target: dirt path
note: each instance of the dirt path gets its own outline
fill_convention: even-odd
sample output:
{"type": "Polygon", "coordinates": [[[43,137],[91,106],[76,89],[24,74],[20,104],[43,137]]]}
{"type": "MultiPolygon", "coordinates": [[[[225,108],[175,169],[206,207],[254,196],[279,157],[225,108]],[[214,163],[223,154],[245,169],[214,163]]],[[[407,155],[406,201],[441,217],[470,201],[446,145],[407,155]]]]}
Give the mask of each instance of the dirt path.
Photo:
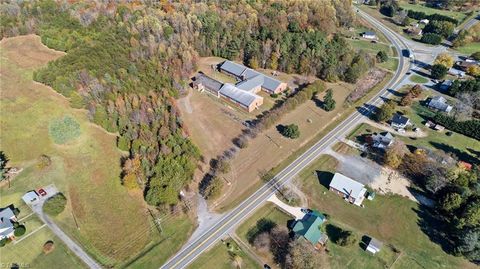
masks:
{"type": "Polygon", "coordinates": [[[393,134],[406,137],[416,137],[418,138],[425,137],[428,135],[419,128],[417,132],[411,131],[406,131],[402,133],[397,131],[391,127],[383,124],[378,123],[374,121],[367,119],[366,118],[365,122],[372,126],[382,130],[387,131],[393,134]]]}

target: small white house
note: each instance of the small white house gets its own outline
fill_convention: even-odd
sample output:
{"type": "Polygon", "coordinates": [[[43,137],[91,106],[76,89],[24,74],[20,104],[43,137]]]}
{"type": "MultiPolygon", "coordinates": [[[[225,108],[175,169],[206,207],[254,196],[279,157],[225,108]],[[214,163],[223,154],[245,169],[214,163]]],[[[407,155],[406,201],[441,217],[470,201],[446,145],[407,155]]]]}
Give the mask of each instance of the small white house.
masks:
{"type": "Polygon", "coordinates": [[[373,238],[372,237],[366,249],[366,251],[371,252],[369,253],[375,254],[380,251],[382,246],[383,246],[383,243],[373,238]]]}
{"type": "Polygon", "coordinates": [[[39,198],[38,194],[34,191],[29,191],[22,196],[22,200],[28,205],[32,204],[39,200],[39,198]]]}
{"type": "Polygon", "coordinates": [[[407,126],[411,124],[409,119],[406,117],[402,115],[398,114],[394,114],[394,115],[391,121],[391,126],[396,129],[403,129],[407,126]]]}
{"type": "Polygon", "coordinates": [[[364,199],[367,191],[363,184],[343,175],[339,173],[335,173],[329,186],[330,191],[332,191],[343,197],[343,198],[351,203],[356,205],[360,207],[364,199]]]}
{"type": "Polygon", "coordinates": [[[368,32],[364,32],[362,35],[362,37],[366,39],[370,39],[372,40],[377,39],[377,38],[375,33],[370,31],[366,31],[368,32]]]}

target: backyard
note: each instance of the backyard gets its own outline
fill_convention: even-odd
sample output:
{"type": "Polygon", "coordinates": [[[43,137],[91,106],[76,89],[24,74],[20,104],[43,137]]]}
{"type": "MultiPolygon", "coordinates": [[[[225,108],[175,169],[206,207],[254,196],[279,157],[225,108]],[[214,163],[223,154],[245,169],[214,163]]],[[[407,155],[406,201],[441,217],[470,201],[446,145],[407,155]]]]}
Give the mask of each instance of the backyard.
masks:
{"type": "MultiPolygon", "coordinates": [[[[386,245],[390,245],[400,251],[400,256],[392,268],[475,268],[475,266],[463,259],[446,254],[439,245],[432,242],[424,230],[430,228],[433,223],[429,223],[429,211],[410,200],[396,195],[377,195],[373,201],[365,200],[363,208],[349,204],[335,194],[329,191],[327,187],[338,164],[337,160],[327,155],[323,155],[299,175],[301,188],[309,198],[310,207],[326,213],[329,220],[334,223],[338,223],[360,235],[366,234],[379,240],[386,245]]],[[[331,263],[333,268],[360,268],[370,264],[373,268],[377,268],[372,264],[374,257],[368,256],[367,260],[364,251],[347,251],[343,248],[329,244],[333,259],[331,263]],[[339,255],[335,255],[335,251],[339,251],[339,255]]],[[[385,261],[391,260],[386,254],[385,261]]],[[[382,264],[379,268],[384,268],[382,264]]]]}

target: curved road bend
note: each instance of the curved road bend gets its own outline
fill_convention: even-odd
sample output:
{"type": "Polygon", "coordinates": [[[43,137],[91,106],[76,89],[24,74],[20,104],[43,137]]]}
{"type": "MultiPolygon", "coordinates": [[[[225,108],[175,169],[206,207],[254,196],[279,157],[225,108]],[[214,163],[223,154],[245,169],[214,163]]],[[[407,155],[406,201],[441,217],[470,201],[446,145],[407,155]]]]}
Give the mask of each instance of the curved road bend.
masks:
{"type": "Polygon", "coordinates": [[[361,15],[380,31],[391,41],[398,53],[400,60],[395,75],[384,88],[365,104],[369,104],[361,108],[352,114],[346,119],[279,173],[269,182],[263,186],[241,203],[195,240],[187,245],[161,267],[161,269],[185,268],[189,264],[204,251],[222,238],[237,225],[243,221],[270,197],[279,188],[316,159],[327,149],[348,133],[357,125],[364,115],[370,114],[371,110],[370,106],[380,105],[390,94],[389,89],[395,88],[404,77],[406,70],[405,58],[401,56],[402,54],[402,49],[408,49],[407,45],[392,31],[370,16],[360,11],[357,14],[361,15]]]}

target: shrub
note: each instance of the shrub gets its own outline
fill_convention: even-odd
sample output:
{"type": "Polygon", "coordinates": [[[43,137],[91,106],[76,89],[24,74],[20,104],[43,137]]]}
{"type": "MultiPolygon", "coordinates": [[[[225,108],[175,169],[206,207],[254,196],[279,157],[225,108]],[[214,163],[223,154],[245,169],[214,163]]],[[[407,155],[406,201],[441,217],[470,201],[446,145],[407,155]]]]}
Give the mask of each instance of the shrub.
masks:
{"type": "Polygon", "coordinates": [[[223,180],[216,176],[213,176],[213,177],[209,179],[204,188],[203,192],[203,196],[204,196],[206,200],[218,198],[221,193],[223,188],[223,180]]]}
{"type": "Polygon", "coordinates": [[[49,134],[50,136],[56,144],[64,144],[78,137],[81,133],[79,124],[72,116],[66,116],[62,119],[57,119],[52,121],[49,126],[49,134]]]}
{"type": "Polygon", "coordinates": [[[476,60],[480,60],[480,51],[476,52],[472,54],[471,53],[471,57],[476,60]]]}
{"type": "Polygon", "coordinates": [[[52,252],[55,248],[54,242],[50,240],[46,242],[43,246],[43,250],[44,254],[48,254],[52,252]]]}
{"type": "Polygon", "coordinates": [[[423,34],[420,40],[422,42],[427,44],[438,45],[442,42],[442,38],[440,35],[433,33],[427,33],[423,34]]]}
{"type": "Polygon", "coordinates": [[[431,68],[431,77],[435,79],[440,79],[444,78],[447,74],[448,70],[448,68],[441,64],[434,64],[431,68]]]}
{"type": "Polygon", "coordinates": [[[48,214],[48,215],[55,216],[59,214],[64,211],[67,201],[66,197],[61,193],[58,193],[48,199],[44,204],[43,208],[44,212],[48,214]]]}
{"type": "Polygon", "coordinates": [[[386,62],[388,60],[388,56],[386,52],[382,50],[378,52],[376,56],[377,61],[381,63],[386,62]]]}
{"type": "Polygon", "coordinates": [[[290,124],[288,125],[283,127],[281,131],[281,134],[286,137],[293,139],[295,139],[299,137],[300,135],[299,127],[295,124],[290,124]]]}
{"type": "Polygon", "coordinates": [[[342,231],[339,236],[338,241],[337,239],[337,244],[341,246],[350,246],[354,245],[357,241],[357,237],[356,236],[353,232],[349,231],[342,231]]]}
{"type": "Polygon", "coordinates": [[[7,241],[7,240],[8,239],[4,238],[0,240],[0,247],[2,247],[6,245],[7,241]]]}
{"type": "Polygon", "coordinates": [[[14,235],[17,237],[24,235],[26,231],[26,227],[24,225],[20,225],[16,227],[14,231],[14,235]]]}
{"type": "Polygon", "coordinates": [[[276,99],[274,98],[278,98],[279,95],[276,93],[272,93],[270,96],[270,97],[276,99]]]}
{"type": "Polygon", "coordinates": [[[467,73],[472,76],[477,77],[479,77],[480,75],[480,67],[476,65],[472,65],[467,68],[467,73]]]}
{"type": "Polygon", "coordinates": [[[42,170],[50,166],[51,164],[51,158],[48,156],[44,154],[43,154],[39,156],[37,163],[37,167],[42,170]]]}
{"type": "Polygon", "coordinates": [[[237,146],[242,149],[248,147],[248,139],[246,137],[242,136],[240,137],[238,137],[234,139],[233,143],[237,146]]]}

